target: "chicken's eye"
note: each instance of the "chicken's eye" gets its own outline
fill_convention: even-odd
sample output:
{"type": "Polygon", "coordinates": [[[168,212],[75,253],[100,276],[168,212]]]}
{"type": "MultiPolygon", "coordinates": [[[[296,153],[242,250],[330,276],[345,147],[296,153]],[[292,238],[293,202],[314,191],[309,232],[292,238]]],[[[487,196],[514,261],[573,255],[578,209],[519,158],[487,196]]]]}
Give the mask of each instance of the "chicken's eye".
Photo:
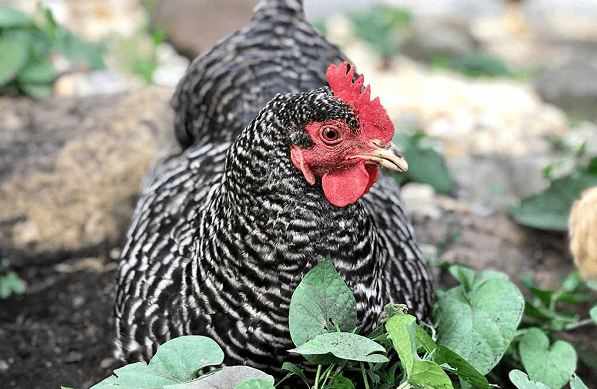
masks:
{"type": "Polygon", "coordinates": [[[323,127],[321,131],[321,137],[324,142],[328,144],[333,144],[338,143],[342,139],[340,131],[335,128],[331,127],[323,127]]]}

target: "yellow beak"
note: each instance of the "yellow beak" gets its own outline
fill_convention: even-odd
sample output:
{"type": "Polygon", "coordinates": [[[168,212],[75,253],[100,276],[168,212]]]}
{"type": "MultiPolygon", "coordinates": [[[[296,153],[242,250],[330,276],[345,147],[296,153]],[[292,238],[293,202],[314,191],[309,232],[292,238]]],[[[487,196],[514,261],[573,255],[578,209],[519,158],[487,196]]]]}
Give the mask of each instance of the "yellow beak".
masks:
{"type": "Polygon", "coordinates": [[[399,172],[406,172],[408,169],[408,164],[403,155],[391,141],[384,148],[382,141],[375,139],[370,142],[373,149],[371,152],[354,156],[351,158],[361,158],[374,161],[378,164],[392,170],[399,172]]]}

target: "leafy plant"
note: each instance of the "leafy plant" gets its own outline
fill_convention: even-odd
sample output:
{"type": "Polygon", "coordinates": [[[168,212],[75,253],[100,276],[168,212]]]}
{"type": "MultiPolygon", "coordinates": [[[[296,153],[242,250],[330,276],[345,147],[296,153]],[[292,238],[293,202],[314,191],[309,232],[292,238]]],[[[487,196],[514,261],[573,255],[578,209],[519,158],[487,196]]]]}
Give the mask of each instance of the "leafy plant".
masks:
{"type": "MultiPolygon", "coordinates": [[[[15,293],[19,294],[24,292],[25,288],[25,285],[15,272],[9,272],[5,274],[0,274],[0,299],[4,299],[8,298],[11,294],[15,293]]],[[[5,269],[8,265],[6,260],[3,260],[0,264],[0,270],[5,269]]]]}
{"type": "Polygon", "coordinates": [[[463,54],[454,56],[454,54],[443,52],[436,52],[429,58],[428,65],[434,69],[446,69],[455,71],[469,77],[479,78],[501,77],[529,77],[530,70],[526,73],[522,72],[515,74],[511,73],[503,61],[487,53],[479,51],[471,51],[463,54]]]}
{"type": "Polygon", "coordinates": [[[221,364],[224,359],[224,353],[216,342],[207,337],[190,335],[178,337],[161,345],[149,363],[139,362],[127,365],[114,371],[114,374],[91,388],[95,389],[112,388],[146,388],[193,389],[218,387],[255,388],[273,389],[273,378],[267,376],[255,369],[244,366],[240,366],[225,368],[213,373],[204,374],[197,380],[198,372],[204,368],[221,364]]]}
{"type": "Polygon", "coordinates": [[[371,45],[380,56],[386,61],[398,53],[401,40],[398,39],[399,35],[404,35],[404,30],[410,27],[412,19],[411,13],[403,9],[384,4],[376,4],[369,7],[365,12],[353,13],[347,14],[354,27],[357,36],[371,45]]]}
{"type": "Polygon", "coordinates": [[[138,74],[147,85],[153,84],[154,73],[158,66],[158,62],[157,51],[159,46],[166,41],[167,37],[166,30],[160,26],[150,29],[149,16],[154,10],[158,2],[155,0],[145,2],[147,21],[141,26],[136,31],[132,36],[125,38],[118,39],[116,42],[116,55],[118,56],[120,65],[129,73],[138,74]]]}
{"type": "Polygon", "coordinates": [[[104,67],[101,48],[86,42],[77,35],[57,24],[53,17],[52,12],[39,6],[31,17],[5,4],[0,9],[0,73],[0,93],[23,93],[41,99],[49,98],[53,92],[53,86],[56,80],[56,71],[51,62],[52,55],[59,53],[73,60],[88,63],[94,70],[104,67]]]}
{"type": "MultiPolygon", "coordinates": [[[[355,388],[361,382],[366,389],[411,388],[469,388],[490,389],[491,385],[485,375],[499,379],[494,372],[499,367],[508,368],[510,381],[520,389],[558,389],[569,381],[572,389],[587,388],[575,374],[576,356],[571,344],[561,341],[550,343],[551,327],[531,326],[522,294],[502,273],[491,271],[477,272],[458,264],[443,265],[459,282],[458,286],[439,293],[433,316],[436,327],[416,323],[416,317],[407,314],[405,305],[386,305],[378,327],[366,336],[359,335],[356,318],[356,303],[353,295],[333,266],[333,261],[328,256],[306,275],[293,294],[290,307],[289,324],[292,339],[296,346],[291,352],[301,354],[317,366],[315,377],[289,362],[284,363],[281,369],[289,374],[275,385],[280,386],[288,377],[297,376],[308,386],[316,389],[355,388]],[[395,350],[400,361],[391,360],[388,350],[395,350]]],[[[92,388],[97,389],[108,387],[181,389],[217,387],[269,389],[274,388],[273,379],[254,369],[242,366],[224,368],[198,377],[197,372],[206,367],[219,365],[225,357],[218,345],[210,339],[200,336],[185,336],[170,341],[161,346],[149,364],[137,363],[116,370],[113,375],[92,388]]],[[[571,275],[562,283],[562,288],[555,291],[545,291],[533,286],[529,290],[543,304],[555,305],[554,301],[579,301],[583,286],[578,275],[571,275]]],[[[597,306],[591,310],[590,324],[597,318],[597,306]]]]}
{"type": "Polygon", "coordinates": [[[408,135],[403,133],[397,133],[394,137],[393,141],[400,147],[409,165],[407,172],[401,173],[389,172],[394,178],[398,185],[403,185],[411,181],[429,184],[439,193],[449,193],[455,183],[455,179],[450,172],[442,155],[433,149],[424,145],[425,134],[418,132],[412,135],[408,135]]]}
{"type": "Polygon", "coordinates": [[[550,177],[551,167],[545,169],[544,174],[551,179],[549,187],[540,193],[533,195],[522,200],[519,206],[511,208],[509,211],[510,215],[519,223],[531,227],[548,230],[559,231],[566,231],[568,226],[568,219],[574,201],[579,198],[581,194],[586,188],[597,185],[597,157],[593,157],[586,165],[579,163],[573,171],[564,177],[553,179],[550,177]]]}

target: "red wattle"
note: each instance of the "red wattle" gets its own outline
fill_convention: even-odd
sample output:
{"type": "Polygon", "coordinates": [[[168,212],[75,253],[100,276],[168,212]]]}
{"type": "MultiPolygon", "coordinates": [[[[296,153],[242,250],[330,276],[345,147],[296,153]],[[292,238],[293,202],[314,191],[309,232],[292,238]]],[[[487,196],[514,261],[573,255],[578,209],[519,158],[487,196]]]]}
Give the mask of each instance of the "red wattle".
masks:
{"type": "Polygon", "coordinates": [[[359,163],[347,169],[331,172],[324,174],[322,178],[322,186],[326,197],[330,203],[336,206],[341,207],[354,203],[362,196],[367,193],[376,180],[378,175],[378,167],[370,165],[366,167],[364,163],[359,163]]]}

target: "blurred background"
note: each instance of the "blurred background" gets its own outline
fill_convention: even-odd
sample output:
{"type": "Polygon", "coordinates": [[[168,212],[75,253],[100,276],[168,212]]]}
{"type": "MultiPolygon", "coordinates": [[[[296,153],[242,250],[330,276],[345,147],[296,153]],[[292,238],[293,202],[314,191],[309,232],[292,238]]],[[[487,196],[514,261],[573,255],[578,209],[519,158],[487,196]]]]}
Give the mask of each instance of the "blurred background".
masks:
{"type": "MultiPolygon", "coordinates": [[[[157,152],[172,143],[172,114],[168,101],[191,60],[248,22],[257,0],[37,0],[0,1],[0,340],[0,379],[3,387],[43,388],[64,385],[87,387],[108,375],[118,363],[111,357],[113,282],[123,235],[129,224],[141,180],[157,152]]],[[[507,273],[515,283],[536,290],[560,290],[569,273],[588,281],[597,279],[597,258],[578,264],[579,277],[569,250],[568,219],[572,204],[586,188],[597,185],[597,0],[406,0],[378,1],[304,0],[307,18],[322,33],[342,48],[384,104],[397,128],[396,142],[403,148],[410,166],[409,173],[396,178],[412,215],[421,245],[431,264],[461,262],[477,270],[494,269],[507,273]]],[[[592,388],[597,380],[597,333],[587,328],[557,335],[577,346],[584,382],[592,388]]],[[[578,318],[587,316],[587,303],[580,300],[568,308],[578,318]]],[[[440,284],[444,281],[439,270],[435,271],[440,284]]]]}

